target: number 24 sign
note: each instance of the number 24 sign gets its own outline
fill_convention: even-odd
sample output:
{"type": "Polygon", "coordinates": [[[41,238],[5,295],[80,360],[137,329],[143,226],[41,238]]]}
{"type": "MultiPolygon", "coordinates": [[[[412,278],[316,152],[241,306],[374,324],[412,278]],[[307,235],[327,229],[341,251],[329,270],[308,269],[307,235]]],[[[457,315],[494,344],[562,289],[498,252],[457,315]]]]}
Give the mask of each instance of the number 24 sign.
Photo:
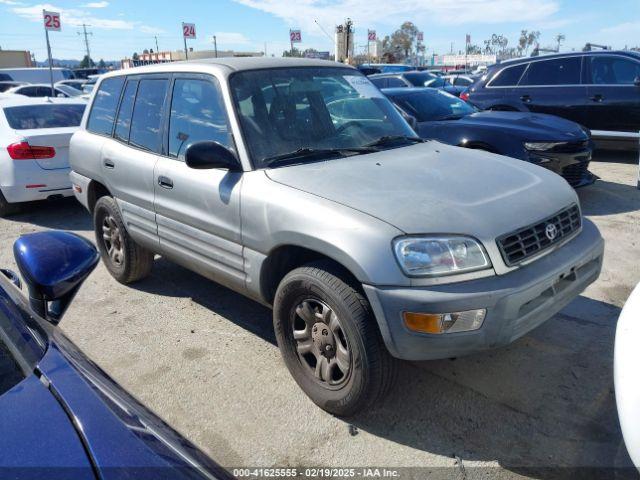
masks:
{"type": "Polygon", "coordinates": [[[46,30],[53,31],[61,31],[61,21],[59,12],[43,11],[44,26],[46,30]]]}
{"type": "Polygon", "coordinates": [[[182,25],[183,33],[183,37],[186,38],[191,38],[195,39],[196,37],[196,29],[195,24],[191,23],[183,23],[182,25]]]}

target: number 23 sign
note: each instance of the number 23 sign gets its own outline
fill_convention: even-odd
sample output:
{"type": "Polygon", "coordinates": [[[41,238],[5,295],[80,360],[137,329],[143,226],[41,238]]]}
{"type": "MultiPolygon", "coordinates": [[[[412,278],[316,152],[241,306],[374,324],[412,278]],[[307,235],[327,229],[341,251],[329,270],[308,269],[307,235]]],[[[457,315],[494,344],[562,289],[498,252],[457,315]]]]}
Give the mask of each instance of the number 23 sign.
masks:
{"type": "Polygon", "coordinates": [[[186,38],[191,38],[195,39],[196,37],[196,29],[195,24],[191,23],[183,23],[182,25],[183,33],[183,37],[186,38]]]}
{"type": "Polygon", "coordinates": [[[61,31],[61,21],[59,12],[43,11],[44,26],[46,30],[53,31],[61,31]]]}

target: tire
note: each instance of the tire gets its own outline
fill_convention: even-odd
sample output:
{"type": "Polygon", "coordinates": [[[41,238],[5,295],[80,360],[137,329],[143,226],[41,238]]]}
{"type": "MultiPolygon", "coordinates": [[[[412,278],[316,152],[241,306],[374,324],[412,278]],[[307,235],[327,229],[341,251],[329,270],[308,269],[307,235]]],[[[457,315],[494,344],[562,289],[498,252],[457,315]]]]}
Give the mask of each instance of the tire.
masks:
{"type": "Polygon", "coordinates": [[[277,290],[274,302],[273,318],[276,338],[285,363],[291,374],[300,387],[314,403],[327,412],[340,416],[351,416],[373,404],[383,397],[395,382],[397,362],[387,351],[367,300],[349,281],[346,276],[330,262],[316,262],[292,271],[284,277],[277,290]]]}
{"type": "Polygon", "coordinates": [[[94,226],[97,245],[104,263],[112,276],[120,283],[127,284],[138,281],[148,276],[153,266],[154,254],[137,244],[130,236],[126,230],[120,211],[113,197],[103,196],[96,203],[94,210],[94,226]]]}
{"type": "Polygon", "coordinates": [[[0,218],[8,216],[17,213],[19,209],[18,205],[9,203],[5,198],[1,191],[0,194],[0,218]]]}

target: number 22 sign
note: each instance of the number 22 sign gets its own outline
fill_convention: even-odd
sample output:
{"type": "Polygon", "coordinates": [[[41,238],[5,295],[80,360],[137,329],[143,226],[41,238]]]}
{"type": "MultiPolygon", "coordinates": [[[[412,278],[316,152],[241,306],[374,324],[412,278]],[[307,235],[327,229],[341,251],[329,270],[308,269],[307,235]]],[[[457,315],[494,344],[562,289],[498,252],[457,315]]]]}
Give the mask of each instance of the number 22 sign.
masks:
{"type": "Polygon", "coordinates": [[[44,26],[46,30],[53,31],[61,31],[61,21],[59,12],[43,11],[44,26]]]}
{"type": "Polygon", "coordinates": [[[183,23],[182,25],[183,33],[183,37],[186,38],[191,38],[195,39],[196,37],[196,31],[195,24],[191,23],[183,23]]]}

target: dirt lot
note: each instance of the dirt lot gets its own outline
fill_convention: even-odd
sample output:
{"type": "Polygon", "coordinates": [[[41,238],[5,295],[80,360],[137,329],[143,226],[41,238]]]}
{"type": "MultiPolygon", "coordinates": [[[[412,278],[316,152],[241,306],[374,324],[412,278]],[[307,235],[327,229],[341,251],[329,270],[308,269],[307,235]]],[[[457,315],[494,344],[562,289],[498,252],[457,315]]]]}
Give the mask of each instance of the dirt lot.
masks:
{"type": "MultiPolygon", "coordinates": [[[[507,348],[465,358],[404,365],[395,393],[377,408],[345,422],[319,410],[299,390],[281,361],[272,331],[270,310],[158,257],[151,277],[130,288],[116,283],[101,264],[79,294],[62,325],[68,336],[123,386],[218,462],[228,467],[267,466],[346,466],[429,467],[415,476],[439,472],[446,477],[474,477],[481,472],[507,478],[523,475],[539,478],[557,477],[559,471],[547,467],[628,467],[630,463],[621,436],[616,413],[612,374],[613,342],[617,318],[627,296],[640,278],[640,192],[636,188],[638,168],[629,157],[599,155],[591,170],[602,178],[597,184],[579,191],[585,214],[597,223],[607,241],[604,271],[599,281],[556,317],[507,348]]],[[[11,244],[18,234],[50,228],[68,229],[93,238],[90,216],[72,200],[31,206],[21,215],[0,221],[0,265],[14,267],[11,244]]]]}

